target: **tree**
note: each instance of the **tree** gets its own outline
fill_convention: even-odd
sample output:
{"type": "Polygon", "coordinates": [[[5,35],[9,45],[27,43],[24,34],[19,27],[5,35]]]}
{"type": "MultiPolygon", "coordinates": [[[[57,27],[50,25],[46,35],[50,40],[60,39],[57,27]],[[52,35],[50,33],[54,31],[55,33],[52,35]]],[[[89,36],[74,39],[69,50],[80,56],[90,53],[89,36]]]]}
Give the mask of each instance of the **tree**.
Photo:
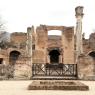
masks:
{"type": "Polygon", "coordinates": [[[1,40],[3,41],[0,41],[0,48],[2,49],[6,49],[13,46],[12,45],[10,42],[5,41],[1,40]]]}
{"type": "Polygon", "coordinates": [[[6,30],[5,27],[4,22],[0,14],[0,48],[2,49],[6,47],[5,43],[6,44],[8,39],[7,38],[7,34],[8,36],[7,32],[4,31],[6,30]]]}
{"type": "MultiPolygon", "coordinates": [[[[0,15],[0,32],[5,31],[6,29],[4,21],[0,15]]],[[[0,34],[1,34],[2,33],[0,33],[0,34]]]]}

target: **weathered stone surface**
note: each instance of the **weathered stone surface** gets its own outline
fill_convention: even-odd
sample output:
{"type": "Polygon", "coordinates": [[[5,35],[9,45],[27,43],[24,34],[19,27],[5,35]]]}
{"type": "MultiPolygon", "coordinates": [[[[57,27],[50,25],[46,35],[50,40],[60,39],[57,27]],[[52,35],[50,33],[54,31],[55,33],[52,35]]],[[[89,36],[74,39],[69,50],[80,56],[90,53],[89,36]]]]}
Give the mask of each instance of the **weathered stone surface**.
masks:
{"type": "Polygon", "coordinates": [[[32,71],[31,65],[29,63],[23,64],[24,63],[20,64],[15,64],[14,70],[15,68],[14,75],[14,79],[30,79],[32,74],[31,70],[32,71]]]}
{"type": "Polygon", "coordinates": [[[83,79],[87,80],[89,76],[89,80],[91,76],[94,76],[94,71],[95,67],[94,69],[93,57],[92,59],[90,56],[81,56],[79,57],[78,70],[78,77],[79,79],[83,79]]]}
{"type": "Polygon", "coordinates": [[[84,84],[80,82],[74,81],[64,81],[60,80],[62,81],[54,80],[50,81],[52,80],[35,80],[37,81],[33,81],[28,87],[28,90],[78,90],[85,91],[89,90],[89,87],[84,84]]]}

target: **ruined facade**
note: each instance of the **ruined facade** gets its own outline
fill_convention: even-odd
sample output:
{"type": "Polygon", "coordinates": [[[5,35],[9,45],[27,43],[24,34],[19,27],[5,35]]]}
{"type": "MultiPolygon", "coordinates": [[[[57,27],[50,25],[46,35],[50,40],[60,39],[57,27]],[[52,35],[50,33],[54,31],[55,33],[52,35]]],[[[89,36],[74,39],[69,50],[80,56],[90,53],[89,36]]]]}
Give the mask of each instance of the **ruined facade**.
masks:
{"type": "Polygon", "coordinates": [[[35,48],[31,50],[33,51],[32,58],[33,63],[51,63],[54,61],[52,60],[57,60],[53,62],[64,63],[65,63],[69,64],[74,63],[74,29],[73,27],[57,26],[52,26],[40,25],[40,26],[36,28],[36,37],[37,35],[36,39],[37,38],[34,44],[35,46],[35,48]],[[49,30],[59,30],[63,33],[62,34],[61,36],[49,36],[48,33],[49,30]],[[53,54],[54,52],[54,56],[55,54],[57,58],[56,52],[57,53],[59,54],[58,59],[55,58],[55,59],[52,59],[53,54]],[[68,55],[66,54],[70,53],[70,55],[68,55]]]}
{"type": "Polygon", "coordinates": [[[95,44],[94,46],[95,40],[95,33],[92,33],[89,38],[90,39],[85,39],[83,35],[82,34],[82,27],[83,11],[83,7],[79,6],[75,8],[76,26],[77,27],[58,26],[41,25],[35,28],[34,26],[30,27],[27,28],[27,33],[12,33],[10,37],[10,43],[12,43],[5,48],[0,50],[0,63],[1,67],[4,66],[10,66],[11,73],[10,72],[6,75],[8,76],[12,73],[12,77],[15,79],[30,79],[35,77],[38,78],[42,78],[44,75],[44,78],[48,77],[48,78],[52,76],[54,79],[54,77],[61,78],[59,77],[64,78],[64,76],[68,77],[72,79],[71,77],[75,77],[77,79],[95,80],[95,44]],[[61,31],[61,35],[48,35],[48,33],[49,31],[54,32],[50,30],[57,30],[61,31]]]}

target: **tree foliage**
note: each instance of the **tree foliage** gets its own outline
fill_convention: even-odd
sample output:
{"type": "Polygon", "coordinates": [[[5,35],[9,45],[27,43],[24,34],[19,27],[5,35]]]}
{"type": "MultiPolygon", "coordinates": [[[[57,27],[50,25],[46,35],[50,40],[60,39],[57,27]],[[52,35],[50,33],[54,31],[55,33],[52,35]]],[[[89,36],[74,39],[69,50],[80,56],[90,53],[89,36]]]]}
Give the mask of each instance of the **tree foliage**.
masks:
{"type": "Polygon", "coordinates": [[[0,32],[7,30],[6,29],[4,21],[0,15],[0,32]]]}

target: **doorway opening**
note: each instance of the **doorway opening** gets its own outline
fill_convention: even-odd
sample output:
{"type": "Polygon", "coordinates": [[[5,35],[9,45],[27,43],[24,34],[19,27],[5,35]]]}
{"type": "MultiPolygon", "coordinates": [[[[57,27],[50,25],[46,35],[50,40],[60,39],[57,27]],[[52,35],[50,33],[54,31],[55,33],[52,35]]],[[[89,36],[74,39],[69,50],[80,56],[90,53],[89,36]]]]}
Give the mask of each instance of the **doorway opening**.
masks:
{"type": "Polygon", "coordinates": [[[49,52],[50,58],[50,63],[55,63],[53,64],[59,63],[59,56],[60,54],[58,50],[56,49],[57,50],[52,50],[49,52]]]}

